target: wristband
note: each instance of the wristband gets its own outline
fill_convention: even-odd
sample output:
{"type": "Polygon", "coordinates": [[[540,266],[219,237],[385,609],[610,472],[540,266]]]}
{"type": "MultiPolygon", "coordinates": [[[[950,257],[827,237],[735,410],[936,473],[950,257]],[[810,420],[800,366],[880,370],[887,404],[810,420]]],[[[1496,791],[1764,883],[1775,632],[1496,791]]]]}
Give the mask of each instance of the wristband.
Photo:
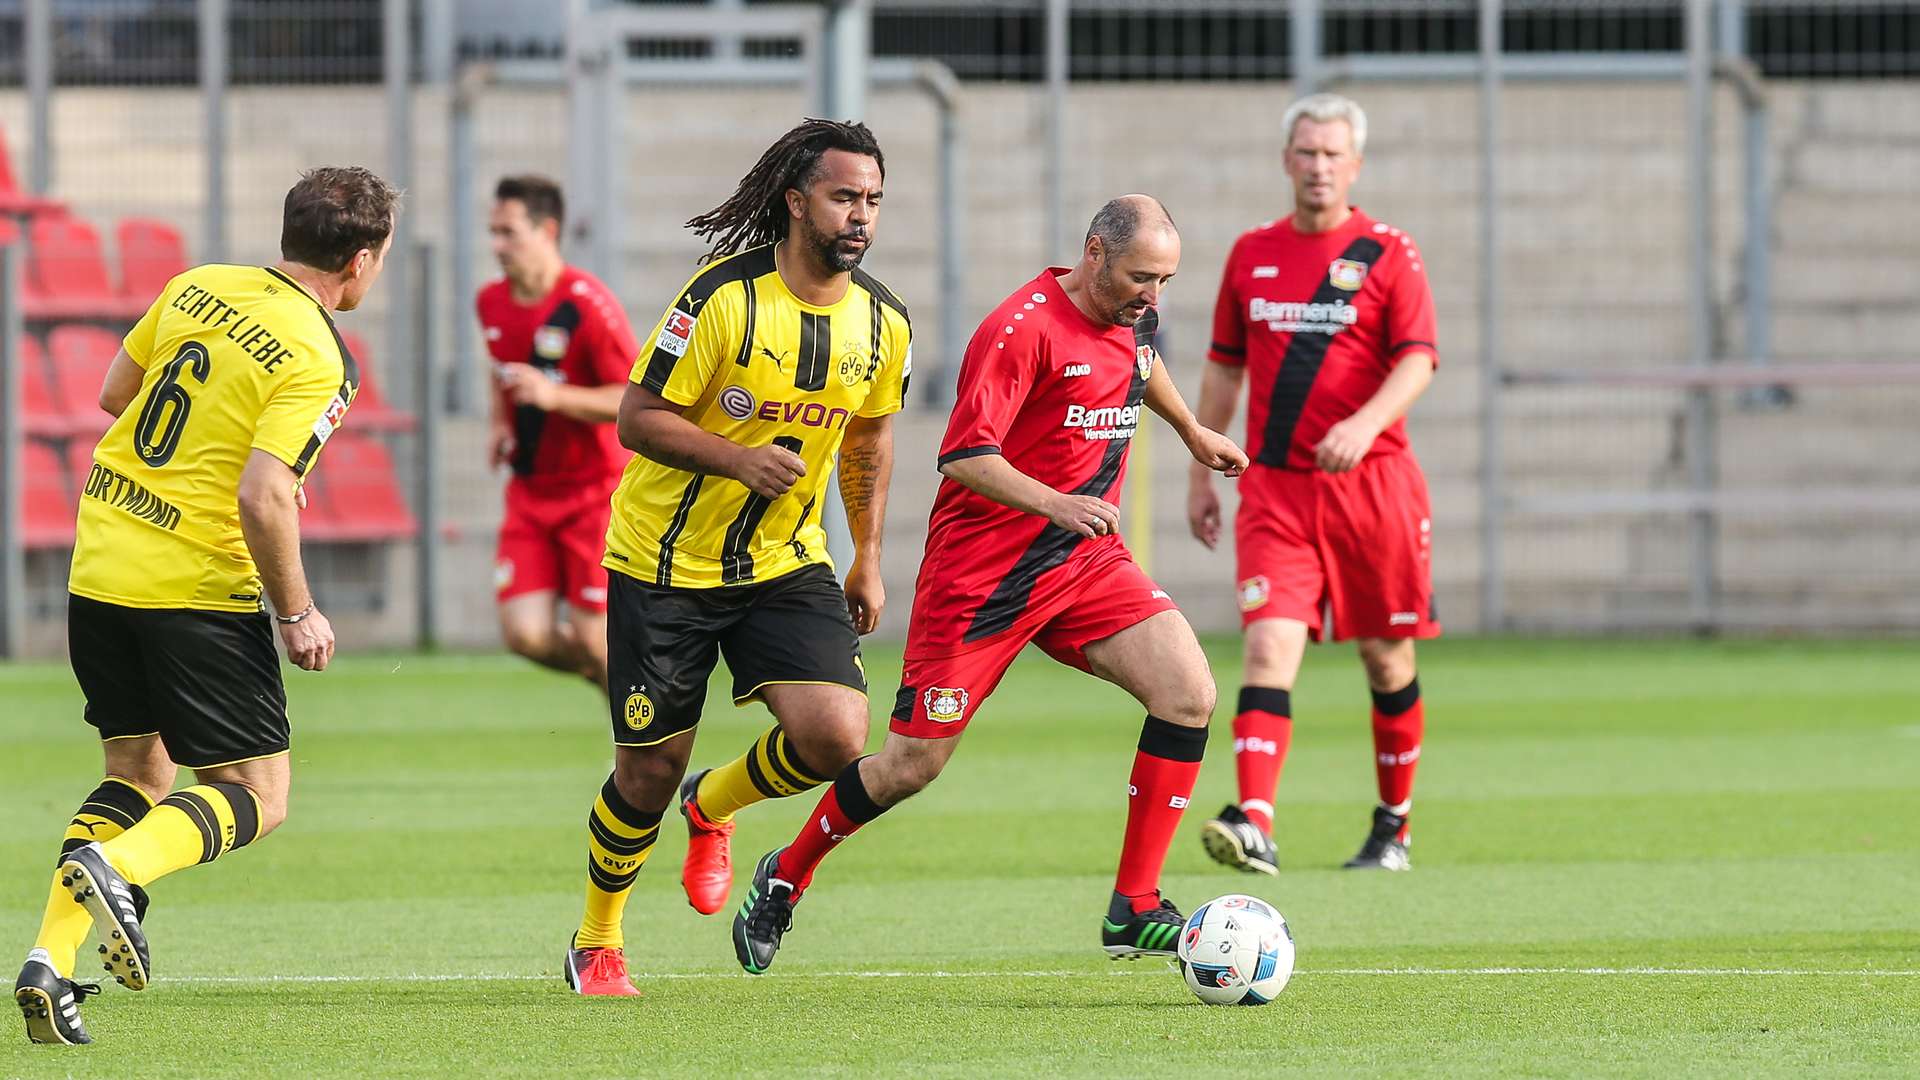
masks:
{"type": "Polygon", "coordinates": [[[276,622],[283,625],[291,625],[301,623],[316,611],[314,603],[310,601],[308,605],[302,611],[290,616],[274,615],[276,622]]]}

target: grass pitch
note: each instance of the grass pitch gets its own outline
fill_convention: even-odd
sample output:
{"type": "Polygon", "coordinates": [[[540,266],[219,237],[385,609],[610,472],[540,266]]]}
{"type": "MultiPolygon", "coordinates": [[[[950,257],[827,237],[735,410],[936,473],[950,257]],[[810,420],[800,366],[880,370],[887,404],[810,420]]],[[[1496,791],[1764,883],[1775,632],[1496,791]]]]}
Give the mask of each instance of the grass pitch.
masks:
{"type": "MultiPolygon", "coordinates": [[[[1097,948],[1140,711],[1119,692],[1029,653],[987,706],[945,777],[830,857],[769,977],[742,977],[731,956],[726,916],[697,917],[678,889],[682,828],[672,814],[627,912],[628,951],[645,998],[589,1002],[565,992],[557,963],[580,908],[586,809],[609,764],[607,722],[597,694],[504,657],[348,657],[323,676],[288,672],[296,727],[293,819],[260,846],[161,882],[148,923],[159,982],[140,996],[113,987],[85,1007],[93,1048],[29,1047],[16,1017],[0,1043],[0,1076],[236,1076],[737,1075],[1083,1076],[1920,1074],[1920,663],[1912,644],[1439,642],[1422,648],[1429,728],[1417,791],[1413,874],[1365,876],[1335,869],[1363,838],[1373,794],[1365,690],[1349,650],[1314,649],[1300,683],[1296,737],[1278,803],[1283,876],[1273,880],[1216,869],[1197,843],[1197,823],[1233,794],[1228,720],[1238,672],[1231,640],[1212,646],[1224,704],[1198,793],[1169,863],[1168,892],[1185,910],[1221,892],[1252,891],[1273,900],[1295,928],[1300,967],[1288,991],[1267,1009],[1204,1008],[1164,965],[1110,963],[1097,948]]],[[[98,755],[63,666],[0,667],[0,938],[22,956],[37,924],[60,828],[97,776],[98,755]]],[[[790,835],[814,800],[810,795],[742,815],[735,872],[790,835]]],[[[695,766],[742,750],[766,717],[713,700],[695,766]]],[[[876,745],[899,657],[874,650],[876,745]]]]}

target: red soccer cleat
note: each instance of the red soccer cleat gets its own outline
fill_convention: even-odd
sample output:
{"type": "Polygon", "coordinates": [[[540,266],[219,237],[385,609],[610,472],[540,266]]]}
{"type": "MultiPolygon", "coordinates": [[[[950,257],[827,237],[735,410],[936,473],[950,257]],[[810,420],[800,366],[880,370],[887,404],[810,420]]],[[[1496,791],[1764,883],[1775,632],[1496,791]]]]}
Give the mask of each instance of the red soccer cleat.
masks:
{"type": "Polygon", "coordinates": [[[699,781],[705,775],[705,771],[688,778],[681,787],[681,810],[689,828],[689,842],[682,873],[682,883],[690,904],[696,911],[706,915],[714,914],[725,906],[731,883],[730,839],[734,829],[734,823],[715,824],[707,820],[698,807],[696,796],[699,781]]]}
{"type": "Polygon", "coordinates": [[[565,975],[568,986],[582,996],[641,996],[641,991],[632,984],[627,973],[623,949],[619,947],[595,947],[579,948],[570,946],[565,961],[565,975]]]}

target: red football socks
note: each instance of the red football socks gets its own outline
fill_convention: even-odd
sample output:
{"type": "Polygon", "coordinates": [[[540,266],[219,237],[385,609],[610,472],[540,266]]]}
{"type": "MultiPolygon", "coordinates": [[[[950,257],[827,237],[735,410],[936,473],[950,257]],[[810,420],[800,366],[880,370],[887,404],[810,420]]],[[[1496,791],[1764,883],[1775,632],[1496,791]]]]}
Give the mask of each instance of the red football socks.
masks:
{"type": "Polygon", "coordinates": [[[1239,692],[1237,713],[1233,722],[1234,748],[1240,807],[1250,820],[1266,834],[1272,831],[1273,801],[1289,745],[1292,730],[1290,690],[1246,685],[1239,692]]]}
{"type": "Polygon", "coordinates": [[[783,852],[774,872],[778,878],[792,885],[796,893],[803,892],[811,882],[814,871],[827,854],[864,824],[878,817],[886,808],[876,804],[867,792],[859,772],[861,758],[849,764],[826,790],[816,807],[793,841],[783,852]]]}
{"type": "Polygon", "coordinates": [[[1400,690],[1387,693],[1373,692],[1372,728],[1376,755],[1376,767],[1380,802],[1395,813],[1404,814],[1411,795],[1424,729],[1424,715],[1417,678],[1400,690]]]}
{"type": "Polygon", "coordinates": [[[1168,848],[1195,786],[1207,739],[1207,729],[1179,726],[1154,716],[1146,717],[1130,779],[1128,815],[1115,890],[1130,899],[1135,912],[1152,908],[1159,904],[1159,881],[1168,848]]]}

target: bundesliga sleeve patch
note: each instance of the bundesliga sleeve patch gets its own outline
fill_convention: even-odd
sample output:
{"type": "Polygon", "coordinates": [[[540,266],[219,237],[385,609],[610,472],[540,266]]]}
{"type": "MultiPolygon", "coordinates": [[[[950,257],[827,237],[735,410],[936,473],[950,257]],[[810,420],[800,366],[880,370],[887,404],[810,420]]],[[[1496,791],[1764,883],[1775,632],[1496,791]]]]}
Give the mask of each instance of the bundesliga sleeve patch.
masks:
{"type": "Polygon", "coordinates": [[[656,341],[656,347],[676,357],[684,356],[697,322],[696,316],[675,309],[669,312],[656,341]]]}
{"type": "Polygon", "coordinates": [[[313,437],[324,444],[339,426],[348,408],[347,402],[337,394],[331,401],[320,418],[315,421],[312,430],[313,437]]]}

